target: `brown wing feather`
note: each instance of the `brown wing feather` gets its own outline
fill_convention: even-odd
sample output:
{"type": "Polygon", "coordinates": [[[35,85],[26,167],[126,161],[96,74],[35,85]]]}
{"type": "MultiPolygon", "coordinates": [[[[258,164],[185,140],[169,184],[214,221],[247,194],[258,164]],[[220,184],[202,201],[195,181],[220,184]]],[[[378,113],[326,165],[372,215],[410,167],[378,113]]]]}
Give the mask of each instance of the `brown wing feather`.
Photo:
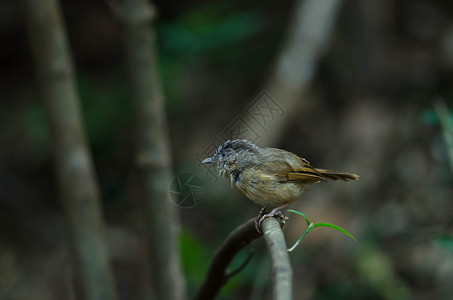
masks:
{"type": "Polygon", "coordinates": [[[345,181],[354,180],[358,180],[359,176],[355,174],[348,173],[335,171],[331,170],[320,169],[316,169],[318,172],[327,178],[334,180],[341,180],[345,181]]]}
{"type": "Polygon", "coordinates": [[[275,148],[266,148],[268,157],[267,156],[268,161],[262,164],[262,171],[268,171],[277,176],[281,182],[292,181],[292,182],[311,183],[315,183],[321,181],[326,181],[326,179],[350,181],[349,180],[358,180],[358,175],[330,170],[313,168],[306,159],[300,157],[293,153],[275,148]]]}
{"type": "Polygon", "coordinates": [[[325,181],[325,179],[323,175],[319,173],[316,169],[312,167],[306,159],[301,158],[297,157],[299,161],[299,162],[298,166],[294,167],[294,171],[288,173],[288,179],[291,181],[300,181],[310,183],[315,183],[321,181],[325,181]]]}
{"type": "Polygon", "coordinates": [[[310,183],[315,183],[320,181],[324,181],[326,180],[322,177],[315,174],[310,173],[306,172],[291,172],[289,173],[288,174],[288,181],[298,181],[310,183]]]}
{"type": "Polygon", "coordinates": [[[277,155],[273,157],[275,160],[268,161],[260,165],[260,170],[267,172],[274,175],[281,182],[297,182],[311,184],[316,183],[320,181],[325,181],[325,178],[304,159],[302,159],[295,155],[291,153],[280,160],[275,159],[277,155]]]}
{"type": "Polygon", "coordinates": [[[276,181],[283,182],[287,182],[288,180],[288,173],[293,171],[293,170],[289,165],[284,162],[280,161],[270,161],[262,163],[258,168],[264,173],[272,176],[278,180],[276,181]]]}

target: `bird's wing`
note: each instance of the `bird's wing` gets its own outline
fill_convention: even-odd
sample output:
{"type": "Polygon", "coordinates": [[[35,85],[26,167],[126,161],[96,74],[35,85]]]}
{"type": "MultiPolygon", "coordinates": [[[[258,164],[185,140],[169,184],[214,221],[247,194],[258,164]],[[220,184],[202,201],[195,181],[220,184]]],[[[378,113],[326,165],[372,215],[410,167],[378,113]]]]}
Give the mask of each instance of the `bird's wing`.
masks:
{"type": "Polygon", "coordinates": [[[321,169],[317,169],[315,170],[320,173],[325,177],[334,180],[341,180],[345,181],[354,180],[358,180],[359,176],[355,174],[348,173],[330,170],[321,169]]]}
{"type": "Polygon", "coordinates": [[[267,154],[266,158],[270,163],[275,164],[274,171],[283,181],[307,183],[315,183],[321,181],[326,181],[326,179],[350,181],[348,180],[356,180],[360,177],[355,174],[322,169],[314,169],[307,160],[298,156],[295,154],[284,150],[273,148],[265,148],[267,154]]]}
{"type": "Polygon", "coordinates": [[[306,161],[301,159],[299,164],[290,163],[285,160],[278,160],[268,161],[260,165],[259,168],[261,171],[267,174],[271,174],[280,182],[298,182],[310,184],[325,180],[324,176],[318,172],[312,167],[306,161]]]}
{"type": "Polygon", "coordinates": [[[321,181],[326,181],[324,176],[309,164],[309,162],[305,159],[297,157],[299,160],[297,164],[293,165],[293,167],[294,171],[288,173],[288,177],[289,181],[300,181],[310,183],[315,183],[321,181]]]}
{"type": "Polygon", "coordinates": [[[288,173],[288,181],[296,182],[300,182],[315,183],[321,181],[326,181],[325,178],[314,173],[305,171],[301,171],[297,172],[292,172],[288,173]]]}

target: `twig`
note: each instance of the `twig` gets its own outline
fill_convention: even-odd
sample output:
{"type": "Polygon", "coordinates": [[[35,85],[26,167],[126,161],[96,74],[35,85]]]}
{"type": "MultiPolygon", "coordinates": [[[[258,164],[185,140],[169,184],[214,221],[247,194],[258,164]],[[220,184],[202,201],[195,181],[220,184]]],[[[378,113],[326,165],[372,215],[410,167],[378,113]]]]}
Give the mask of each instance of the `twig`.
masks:
{"type": "Polygon", "coordinates": [[[292,274],[287,248],[282,230],[279,222],[274,218],[267,218],[262,223],[262,229],[264,233],[264,237],[271,256],[272,268],[274,287],[274,300],[288,300],[293,299],[292,274]]]}
{"type": "Polygon", "coordinates": [[[255,224],[255,219],[251,219],[233,231],[220,246],[214,255],[204,280],[193,299],[196,300],[205,300],[214,299],[220,289],[229,279],[232,275],[238,273],[235,271],[229,274],[226,270],[234,256],[244,247],[254,240],[262,236],[262,234],[256,231],[255,224]]]}
{"type": "Polygon", "coordinates": [[[93,300],[98,299],[117,299],[110,266],[108,260],[105,232],[105,226],[102,220],[98,184],[94,174],[92,159],[87,146],[80,115],[74,77],[74,72],[67,40],[58,3],[54,0],[45,0],[39,1],[23,0],[23,9],[40,89],[41,91],[54,147],[55,163],[62,204],[65,211],[65,216],[72,255],[73,268],[76,274],[77,298],[93,300]]]}
{"type": "Polygon", "coordinates": [[[154,32],[152,28],[152,22],[155,15],[155,8],[146,0],[123,0],[117,5],[111,5],[116,16],[122,22],[124,30],[124,40],[132,97],[132,106],[134,115],[135,151],[134,163],[137,170],[144,202],[143,212],[146,226],[151,267],[151,280],[157,299],[176,300],[185,298],[184,284],[176,242],[178,222],[169,195],[168,188],[171,177],[171,153],[168,136],[162,88],[159,77],[155,47],[154,32]]]}
{"type": "Polygon", "coordinates": [[[247,257],[240,266],[235,269],[236,270],[231,271],[226,274],[226,281],[233,277],[244,269],[248,264],[253,256],[254,252],[252,250],[247,257]]]}

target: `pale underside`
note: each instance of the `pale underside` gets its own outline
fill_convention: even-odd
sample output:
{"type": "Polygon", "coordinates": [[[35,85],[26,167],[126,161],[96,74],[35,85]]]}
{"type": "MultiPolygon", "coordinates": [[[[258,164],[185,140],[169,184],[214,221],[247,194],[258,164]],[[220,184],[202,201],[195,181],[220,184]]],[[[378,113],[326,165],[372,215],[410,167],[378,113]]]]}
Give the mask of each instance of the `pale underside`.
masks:
{"type": "Polygon", "coordinates": [[[266,207],[276,207],[286,203],[291,203],[300,199],[301,194],[305,192],[305,187],[323,180],[321,178],[310,176],[298,177],[298,175],[289,175],[288,171],[284,176],[281,172],[275,173],[264,172],[258,168],[252,167],[244,170],[239,176],[239,180],[234,182],[239,191],[252,201],[266,207]]]}

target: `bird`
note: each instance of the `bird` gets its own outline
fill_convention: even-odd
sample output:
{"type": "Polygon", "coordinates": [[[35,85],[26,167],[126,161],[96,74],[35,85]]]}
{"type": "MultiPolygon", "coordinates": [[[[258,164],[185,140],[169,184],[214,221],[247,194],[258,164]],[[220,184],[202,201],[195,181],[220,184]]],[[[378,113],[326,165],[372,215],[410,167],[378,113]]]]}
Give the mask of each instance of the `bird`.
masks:
{"type": "Polygon", "coordinates": [[[256,226],[258,231],[264,219],[275,215],[288,205],[300,199],[302,194],[307,191],[308,186],[329,180],[338,180],[347,181],[356,180],[360,177],[355,174],[317,168],[312,167],[308,161],[289,151],[275,148],[262,148],[245,139],[226,140],[212,156],[205,159],[200,163],[214,165],[221,176],[229,177],[231,185],[236,187],[242,194],[255,203],[263,206],[256,220],[256,226]],[[274,208],[268,213],[267,208],[274,208]]]}

